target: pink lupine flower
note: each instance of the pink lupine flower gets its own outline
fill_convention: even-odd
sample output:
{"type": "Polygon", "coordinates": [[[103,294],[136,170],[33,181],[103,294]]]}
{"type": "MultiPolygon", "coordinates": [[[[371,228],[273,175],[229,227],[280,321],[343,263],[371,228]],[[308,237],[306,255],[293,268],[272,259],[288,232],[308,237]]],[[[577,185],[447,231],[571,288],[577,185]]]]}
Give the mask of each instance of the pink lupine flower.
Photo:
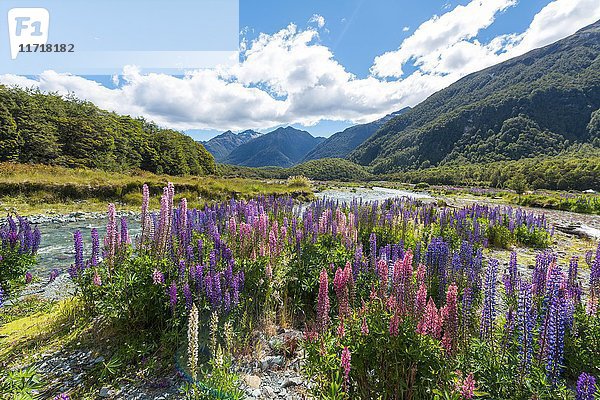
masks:
{"type": "Polygon", "coordinates": [[[393,315],[390,320],[389,327],[389,334],[394,337],[397,337],[399,333],[399,330],[400,316],[397,310],[393,315]]]}
{"type": "Polygon", "coordinates": [[[350,314],[349,298],[348,281],[349,278],[345,270],[338,268],[335,273],[334,278],[333,284],[336,295],[338,299],[339,307],[339,316],[346,316],[350,314]]]}
{"type": "Polygon", "coordinates": [[[349,376],[351,368],[351,354],[348,347],[347,346],[342,350],[341,359],[341,367],[344,374],[344,384],[347,386],[349,382],[349,376]]]}
{"type": "Polygon", "coordinates": [[[286,243],[288,240],[288,232],[285,226],[281,226],[280,229],[280,237],[281,243],[286,243]]]}
{"type": "Polygon", "coordinates": [[[350,262],[347,262],[345,267],[344,270],[346,285],[348,289],[349,297],[350,300],[352,301],[354,297],[354,278],[353,273],[352,266],[350,262]]]}
{"type": "Polygon", "coordinates": [[[162,272],[157,269],[156,268],[153,272],[153,282],[155,285],[164,284],[165,279],[163,274],[162,273],[162,272]]]}
{"type": "Polygon", "coordinates": [[[394,264],[393,267],[393,284],[397,291],[398,290],[398,286],[400,286],[402,281],[403,265],[402,259],[397,259],[394,264]]]}
{"type": "Polygon", "coordinates": [[[376,285],[372,285],[369,296],[371,300],[373,300],[377,298],[377,292],[375,286],[376,285]]]}
{"type": "MultiPolygon", "coordinates": [[[[230,219],[229,217],[229,225],[228,223],[229,230],[229,234],[234,238],[237,233],[237,222],[235,219],[235,217],[231,217],[230,219]]],[[[242,221],[242,224],[240,224],[240,236],[242,233],[242,231],[241,227],[243,223],[242,221]]]]}
{"type": "Polygon", "coordinates": [[[468,400],[472,399],[474,395],[475,386],[475,382],[476,383],[474,378],[473,373],[469,373],[462,383],[462,384],[460,388],[460,392],[463,399],[468,400]]]}
{"type": "Polygon", "coordinates": [[[369,334],[369,330],[366,319],[367,318],[363,317],[361,327],[361,334],[363,335],[367,335],[369,334]]]}
{"type": "Polygon", "coordinates": [[[280,252],[279,247],[278,234],[278,230],[277,225],[278,224],[274,223],[273,228],[270,230],[269,235],[269,246],[270,256],[273,258],[278,257],[280,252]]]}
{"type": "Polygon", "coordinates": [[[94,272],[93,280],[93,284],[96,286],[101,286],[102,284],[101,276],[99,275],[97,271],[94,272]]]}
{"type": "Polygon", "coordinates": [[[345,327],[344,323],[343,318],[340,318],[339,324],[337,330],[337,334],[340,339],[344,338],[345,336],[345,327]]]}
{"type": "Polygon", "coordinates": [[[453,283],[448,288],[446,296],[446,305],[441,309],[441,314],[443,321],[444,334],[442,340],[442,346],[445,348],[447,353],[451,355],[455,352],[458,338],[458,317],[457,298],[458,290],[457,286],[453,283]]]}
{"type": "Polygon", "coordinates": [[[260,215],[257,222],[258,226],[257,227],[260,234],[263,238],[266,238],[268,233],[268,217],[264,212],[260,214],[260,215]]]}
{"type": "Polygon", "coordinates": [[[387,261],[384,259],[380,259],[377,264],[377,273],[379,277],[380,283],[380,289],[382,293],[388,292],[387,291],[388,283],[388,275],[389,273],[387,261]]]}
{"type": "Polygon", "coordinates": [[[393,312],[396,310],[397,306],[397,301],[395,296],[394,295],[390,295],[387,300],[386,302],[386,306],[388,310],[388,311],[393,312]]]}
{"type": "Polygon", "coordinates": [[[399,297],[401,297],[404,303],[409,297],[413,296],[409,293],[412,291],[411,284],[411,280],[413,272],[412,265],[413,256],[411,250],[406,252],[406,253],[403,259],[399,259],[395,262],[394,267],[394,288],[399,297]]]}
{"type": "Polygon", "coordinates": [[[430,336],[436,339],[439,339],[441,334],[441,319],[437,308],[432,298],[430,298],[428,304],[427,302],[426,310],[421,320],[418,324],[417,329],[417,333],[430,336]]]}
{"type": "Polygon", "coordinates": [[[328,288],[328,277],[327,272],[325,268],[323,268],[320,274],[319,285],[318,301],[317,310],[317,324],[319,332],[323,332],[327,327],[329,323],[329,316],[330,306],[328,288]]]}
{"type": "Polygon", "coordinates": [[[270,263],[266,265],[265,270],[265,274],[268,280],[271,280],[272,278],[272,268],[270,263]]]}
{"type": "Polygon", "coordinates": [[[421,283],[417,292],[415,300],[415,308],[414,315],[416,319],[420,319],[423,315],[425,311],[427,298],[427,288],[425,283],[421,283]]]}
{"type": "Polygon", "coordinates": [[[312,329],[311,329],[304,332],[304,338],[306,342],[313,343],[317,341],[319,335],[317,334],[319,333],[312,329]]]}

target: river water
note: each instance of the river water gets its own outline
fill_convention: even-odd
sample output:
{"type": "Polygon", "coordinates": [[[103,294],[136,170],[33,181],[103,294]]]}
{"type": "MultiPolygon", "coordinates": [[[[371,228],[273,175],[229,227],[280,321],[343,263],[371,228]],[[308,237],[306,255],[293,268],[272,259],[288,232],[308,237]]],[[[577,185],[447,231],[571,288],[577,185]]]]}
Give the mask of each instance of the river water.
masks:
{"type": "MultiPolygon", "coordinates": [[[[69,216],[62,221],[57,220],[56,218],[52,221],[47,221],[37,224],[41,232],[42,236],[40,247],[38,254],[38,262],[32,271],[33,274],[38,276],[43,279],[49,275],[52,270],[56,268],[64,272],[73,263],[75,254],[73,240],[73,233],[79,229],[82,233],[84,241],[84,252],[87,257],[91,252],[91,229],[97,228],[101,238],[103,238],[106,231],[106,220],[103,218],[91,217],[84,214],[78,217],[69,216]]],[[[131,216],[127,216],[129,231],[132,238],[140,233],[140,223],[138,219],[131,216]]]]}

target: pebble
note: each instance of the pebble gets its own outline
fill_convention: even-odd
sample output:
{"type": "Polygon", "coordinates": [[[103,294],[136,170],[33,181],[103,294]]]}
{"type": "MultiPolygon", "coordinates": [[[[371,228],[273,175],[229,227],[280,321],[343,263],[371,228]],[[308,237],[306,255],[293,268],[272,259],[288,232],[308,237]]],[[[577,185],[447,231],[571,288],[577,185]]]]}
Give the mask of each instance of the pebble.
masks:
{"type": "Polygon", "coordinates": [[[254,389],[259,388],[262,382],[261,378],[255,375],[246,375],[244,378],[245,383],[250,387],[254,389]]]}

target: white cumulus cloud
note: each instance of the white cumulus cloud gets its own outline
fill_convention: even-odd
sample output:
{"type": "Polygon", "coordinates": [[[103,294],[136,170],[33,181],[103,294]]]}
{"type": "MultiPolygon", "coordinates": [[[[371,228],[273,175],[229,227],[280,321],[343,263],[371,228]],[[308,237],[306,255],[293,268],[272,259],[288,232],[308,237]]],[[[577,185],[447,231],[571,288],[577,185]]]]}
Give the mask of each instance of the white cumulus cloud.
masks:
{"type": "Polygon", "coordinates": [[[313,16],[309,19],[309,23],[313,23],[316,24],[319,29],[324,27],[326,22],[324,17],[321,15],[317,14],[313,14],[313,16]]]}

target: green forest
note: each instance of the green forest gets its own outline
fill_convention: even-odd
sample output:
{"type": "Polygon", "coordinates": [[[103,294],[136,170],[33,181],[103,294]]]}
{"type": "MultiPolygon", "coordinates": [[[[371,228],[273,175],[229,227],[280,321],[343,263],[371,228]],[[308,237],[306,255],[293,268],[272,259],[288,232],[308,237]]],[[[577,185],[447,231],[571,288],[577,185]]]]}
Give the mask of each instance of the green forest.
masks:
{"type": "Polygon", "coordinates": [[[102,110],[93,104],[73,97],[63,97],[56,94],[44,94],[35,90],[25,90],[0,86],[0,161],[54,165],[73,168],[84,167],[112,171],[143,170],[159,174],[180,175],[197,175],[212,174],[216,172],[216,166],[213,158],[203,146],[181,132],[162,128],[141,118],[133,118],[102,110]]]}

